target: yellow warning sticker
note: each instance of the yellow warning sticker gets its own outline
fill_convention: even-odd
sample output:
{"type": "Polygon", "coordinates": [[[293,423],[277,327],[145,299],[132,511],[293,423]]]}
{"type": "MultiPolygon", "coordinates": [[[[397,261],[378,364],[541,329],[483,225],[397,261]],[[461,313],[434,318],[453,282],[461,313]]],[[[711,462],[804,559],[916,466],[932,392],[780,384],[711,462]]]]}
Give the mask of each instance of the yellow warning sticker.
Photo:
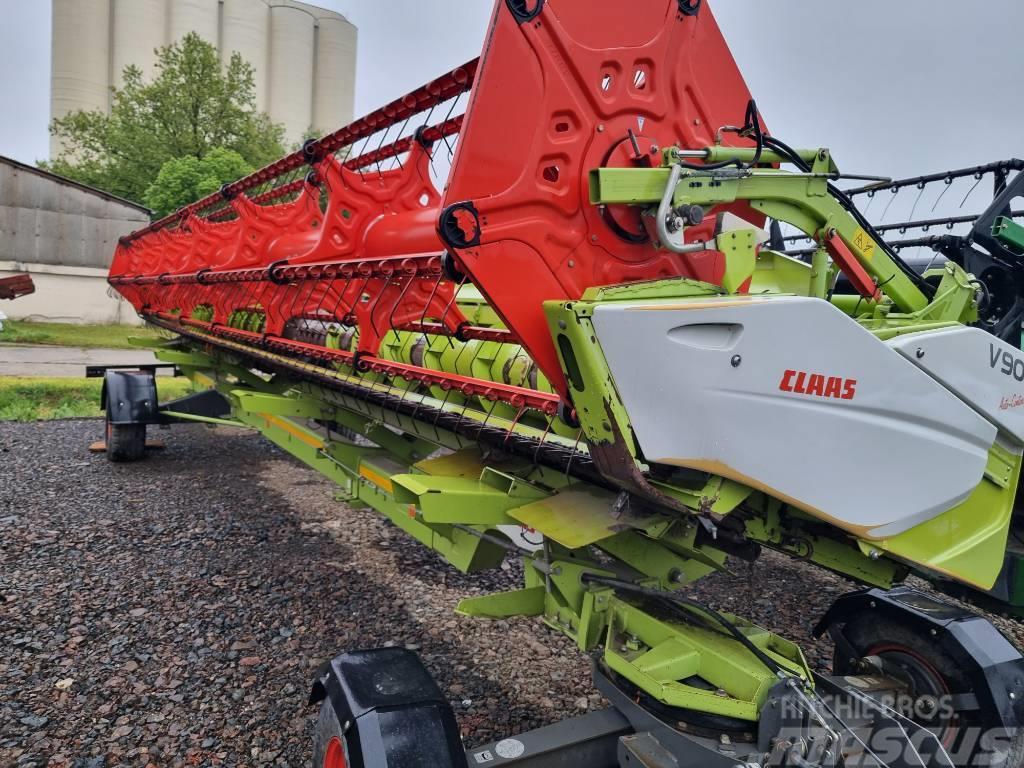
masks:
{"type": "Polygon", "coordinates": [[[866,232],[863,228],[858,228],[854,234],[852,241],[853,245],[862,253],[865,259],[872,260],[875,254],[876,247],[876,243],[866,232]]]}

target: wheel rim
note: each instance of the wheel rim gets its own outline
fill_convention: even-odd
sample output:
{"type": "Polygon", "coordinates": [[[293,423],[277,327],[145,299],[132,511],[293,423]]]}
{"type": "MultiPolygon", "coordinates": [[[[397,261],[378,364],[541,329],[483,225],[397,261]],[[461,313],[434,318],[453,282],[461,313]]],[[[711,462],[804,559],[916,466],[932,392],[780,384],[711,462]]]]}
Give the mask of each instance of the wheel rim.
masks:
{"type": "Polygon", "coordinates": [[[348,763],[346,758],[344,745],[339,737],[333,736],[327,746],[323,766],[323,768],[348,768],[348,763]]]}
{"type": "Polygon", "coordinates": [[[893,667],[898,671],[897,676],[907,684],[911,695],[915,701],[914,711],[904,714],[933,732],[947,749],[956,739],[958,718],[956,713],[943,717],[942,699],[951,695],[951,691],[945,678],[928,660],[915,650],[900,644],[886,643],[873,646],[866,651],[865,656],[875,656],[883,660],[888,667],[893,667]],[[918,710],[917,703],[926,697],[930,697],[940,705],[928,716],[918,710]]]}

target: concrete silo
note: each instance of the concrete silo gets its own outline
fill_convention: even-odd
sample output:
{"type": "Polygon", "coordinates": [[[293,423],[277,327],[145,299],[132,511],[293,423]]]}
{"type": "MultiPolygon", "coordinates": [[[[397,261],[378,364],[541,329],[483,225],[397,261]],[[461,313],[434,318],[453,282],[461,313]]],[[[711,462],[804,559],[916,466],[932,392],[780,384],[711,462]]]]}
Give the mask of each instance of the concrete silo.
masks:
{"type": "Polygon", "coordinates": [[[170,0],[168,21],[167,42],[174,43],[178,41],[189,33],[194,31],[201,37],[216,46],[219,42],[219,0],[170,0]]]}
{"type": "Polygon", "coordinates": [[[126,66],[134,65],[142,71],[144,79],[151,79],[155,70],[154,51],[166,44],[168,7],[167,0],[112,0],[112,24],[111,75],[114,86],[122,86],[122,74],[126,66]]]}
{"type": "MultiPolygon", "coordinates": [[[[285,144],[297,144],[311,126],[323,132],[337,129],[352,119],[357,29],[339,14],[295,0],[53,0],[53,23],[51,117],[62,117],[75,110],[110,111],[110,86],[121,87],[123,69],[131,63],[140,68],[148,81],[155,73],[154,49],[177,42],[192,30],[219,48],[221,60],[226,62],[235,50],[254,68],[256,106],[285,127],[285,144]]],[[[51,158],[60,153],[58,142],[51,138],[51,158]]]]}
{"type": "Polygon", "coordinates": [[[269,72],[269,112],[274,120],[283,124],[288,142],[298,142],[312,124],[315,42],[315,18],[308,10],[292,5],[273,5],[271,9],[269,72]]]}
{"type": "MultiPolygon", "coordinates": [[[[77,110],[107,110],[109,106],[110,23],[110,0],[53,0],[51,96],[51,118],[59,118],[77,110]]],[[[51,138],[51,153],[55,151],[56,142],[51,138]]]]}
{"type": "Polygon", "coordinates": [[[317,39],[315,87],[312,125],[321,133],[334,130],[351,121],[353,116],[357,34],[356,27],[339,15],[320,16],[317,39]]]}
{"type": "Polygon", "coordinates": [[[238,52],[254,69],[255,92],[257,108],[261,110],[267,110],[268,74],[268,54],[270,19],[270,9],[267,3],[262,0],[223,0],[222,11],[221,43],[220,47],[222,61],[228,62],[233,52],[238,52]]]}

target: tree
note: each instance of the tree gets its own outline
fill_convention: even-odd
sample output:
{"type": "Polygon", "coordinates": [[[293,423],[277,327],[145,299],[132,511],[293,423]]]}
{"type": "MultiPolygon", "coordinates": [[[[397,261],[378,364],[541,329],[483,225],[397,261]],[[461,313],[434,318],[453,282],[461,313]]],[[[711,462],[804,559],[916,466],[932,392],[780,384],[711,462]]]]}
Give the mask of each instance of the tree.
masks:
{"type": "MultiPolygon", "coordinates": [[[[64,150],[47,167],[52,171],[134,201],[143,202],[168,160],[191,158],[202,162],[214,149],[223,148],[237,154],[248,168],[263,166],[284,154],[283,142],[284,128],[256,109],[253,68],[234,52],[225,66],[221,64],[215,47],[191,32],[178,43],[158,49],[155,78],[147,83],[136,66],[127,66],[123,73],[123,87],[114,89],[110,115],[97,111],[76,111],[52,122],[50,131],[61,140],[64,150]]],[[[225,168],[225,155],[201,172],[202,179],[210,178],[209,170],[225,168]]],[[[188,175],[183,166],[167,172],[173,177],[188,175]]]]}
{"type": "Polygon", "coordinates": [[[238,152],[218,146],[200,159],[192,155],[170,159],[163,164],[155,180],[144,193],[143,202],[159,216],[163,216],[216,191],[224,184],[251,173],[254,169],[238,152]]]}

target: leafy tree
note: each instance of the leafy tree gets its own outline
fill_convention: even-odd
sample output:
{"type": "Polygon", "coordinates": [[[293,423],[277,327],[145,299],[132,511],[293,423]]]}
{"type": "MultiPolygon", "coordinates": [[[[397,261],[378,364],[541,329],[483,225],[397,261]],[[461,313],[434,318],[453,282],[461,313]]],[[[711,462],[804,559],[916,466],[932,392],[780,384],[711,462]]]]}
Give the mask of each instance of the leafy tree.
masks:
{"type": "Polygon", "coordinates": [[[236,151],[219,147],[210,151],[201,159],[191,155],[170,159],[163,164],[155,180],[146,191],[143,198],[144,204],[161,217],[218,190],[223,184],[237,179],[252,172],[254,168],[236,151]]]}
{"type": "MultiPolygon", "coordinates": [[[[55,172],[134,201],[143,202],[168,160],[190,158],[201,161],[217,148],[229,149],[243,160],[247,167],[261,167],[284,154],[283,142],[284,128],[256,109],[253,69],[236,51],[223,66],[213,45],[191,32],[177,43],[157,50],[156,76],[147,83],[136,66],[125,67],[122,88],[114,88],[110,115],[97,111],[76,111],[53,121],[50,131],[60,139],[65,150],[47,166],[55,172]]],[[[204,180],[218,175],[226,156],[199,172],[204,180]]],[[[187,175],[184,166],[167,172],[171,177],[187,175]]]]}

